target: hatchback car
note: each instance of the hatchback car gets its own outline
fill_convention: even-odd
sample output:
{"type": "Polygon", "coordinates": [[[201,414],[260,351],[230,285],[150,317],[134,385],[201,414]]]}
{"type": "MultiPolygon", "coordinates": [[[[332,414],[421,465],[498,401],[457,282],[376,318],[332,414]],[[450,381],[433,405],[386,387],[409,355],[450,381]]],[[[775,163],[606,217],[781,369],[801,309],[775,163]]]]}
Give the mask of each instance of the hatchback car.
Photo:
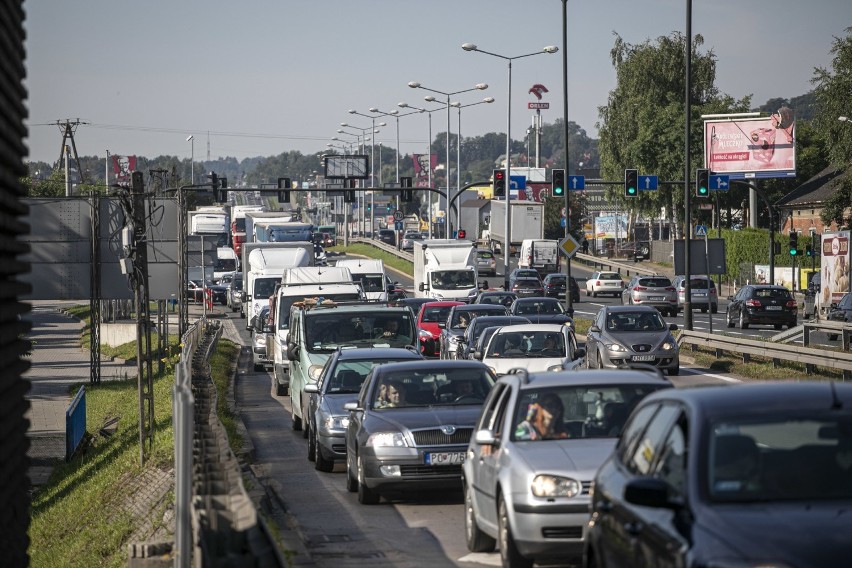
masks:
{"type": "Polygon", "coordinates": [[[393,246],[396,246],[396,231],[389,229],[380,229],[377,236],[380,241],[393,246]]]}
{"type": "Polygon", "coordinates": [[[608,271],[595,271],[586,281],[586,286],[585,291],[587,296],[597,297],[600,294],[609,294],[615,296],[619,296],[622,292],[624,288],[624,283],[621,276],[618,272],[608,271]]]}
{"type": "Polygon", "coordinates": [[[511,314],[528,318],[531,323],[552,323],[565,324],[573,326],[573,319],[563,307],[562,303],[557,299],[553,298],[535,297],[529,298],[518,298],[512,305],[509,310],[511,314]]]}
{"type": "Polygon", "coordinates": [[[412,251],[414,247],[414,241],[419,241],[424,240],[420,232],[408,232],[403,235],[401,247],[403,251],[412,251]]]}
{"type": "Polygon", "coordinates": [[[482,408],[463,468],[465,532],[468,549],[474,552],[490,552],[498,542],[503,566],[532,566],[533,562],[557,561],[561,564],[581,557],[589,518],[590,486],[598,467],[610,454],[617,441],[624,421],[632,407],[649,394],[662,389],[671,390],[671,383],[655,373],[638,371],[563,371],[556,373],[529,373],[521,372],[499,378],[482,408]]]}
{"type": "Polygon", "coordinates": [[[494,375],[479,361],[411,361],[385,364],[373,368],[365,381],[356,401],[346,403],[344,408],[350,412],[346,435],[346,486],[349,491],[358,492],[358,501],[363,504],[376,504],[383,493],[427,489],[454,489],[459,487],[462,463],[481,407],[494,382],[494,375]]]}
{"type": "Polygon", "coordinates": [[[797,303],[788,289],[781,286],[771,285],[747,285],[740,289],[736,295],[728,298],[729,302],[726,312],[726,323],[730,329],[738,325],[742,329],[747,329],[750,325],[759,324],[773,325],[776,330],[781,330],[784,325],[789,329],[796,325],[798,308],[797,303]]]}
{"type": "Polygon", "coordinates": [[[473,319],[480,315],[509,315],[508,309],[502,305],[476,304],[469,304],[452,307],[446,321],[441,325],[440,346],[440,355],[442,359],[454,358],[458,352],[458,346],[462,341],[465,330],[473,319]]]}
{"type": "Polygon", "coordinates": [[[519,297],[525,297],[544,296],[544,289],[539,279],[537,278],[518,277],[511,281],[510,290],[519,297]]]}
{"type": "Polygon", "coordinates": [[[497,375],[506,374],[517,368],[522,368],[532,372],[561,371],[568,365],[576,368],[585,354],[584,350],[578,348],[576,338],[571,327],[557,324],[517,324],[502,327],[493,334],[485,350],[475,355],[497,375]]]}
{"type": "Polygon", "coordinates": [[[499,304],[508,307],[517,299],[517,295],[511,292],[498,290],[487,290],[480,293],[471,304],[499,304]]]}
{"type": "MultiPolygon", "coordinates": [[[[702,313],[706,313],[709,308],[712,313],[718,313],[718,298],[717,289],[714,281],[707,276],[701,275],[698,276],[690,275],[690,298],[692,309],[700,309],[702,313]]],[[[681,275],[675,277],[673,281],[673,286],[677,289],[678,301],[678,310],[682,312],[685,301],[685,276],[681,275]]]]}
{"type": "MultiPolygon", "coordinates": [[[[553,273],[545,276],[542,282],[545,297],[566,298],[566,284],[567,278],[565,274],[557,273],[553,273]]],[[[570,285],[573,303],[580,303],[580,294],[579,287],[573,275],[570,280],[570,285]]]]}
{"type": "Polygon", "coordinates": [[[621,295],[622,304],[629,305],[648,305],[657,308],[661,313],[676,316],[678,311],[677,293],[670,279],[665,276],[634,276],[626,286],[621,295]]]}
{"type": "Polygon", "coordinates": [[[607,306],[598,311],[588,331],[586,338],[586,363],[588,368],[614,368],[635,363],[646,363],[666,371],[671,375],[679,375],[679,349],[671,331],[678,329],[676,324],[667,325],[657,310],[650,306],[607,306]]]}
{"type": "Polygon", "coordinates": [[[809,381],[801,382],[745,384],[659,391],[642,400],[633,411],[614,450],[596,473],[585,556],[585,566],[681,566],[687,568],[718,566],[797,566],[806,567],[848,566],[852,550],[852,515],[848,514],[852,496],[852,384],[809,381]]]}
{"type": "Polygon", "coordinates": [[[496,259],[494,253],[489,249],[478,248],[476,252],[476,262],[477,270],[479,275],[485,275],[496,276],[496,259]]]}
{"type": "Polygon", "coordinates": [[[345,434],[349,418],[349,412],[343,409],[343,405],[358,395],[364,380],[371,369],[377,365],[393,362],[421,360],[422,356],[411,350],[399,348],[338,349],[328,360],[317,383],[305,384],[305,392],[310,394],[308,405],[309,435],[308,460],[315,462],[315,469],[326,472],[332,471],[336,460],[344,460],[346,455],[345,434]]]}
{"type": "Polygon", "coordinates": [[[431,297],[429,301],[421,305],[417,320],[417,325],[420,339],[421,351],[427,357],[440,357],[440,344],[441,328],[440,323],[447,321],[447,318],[452,307],[456,306],[467,305],[462,302],[450,301],[431,301],[431,297]]]}

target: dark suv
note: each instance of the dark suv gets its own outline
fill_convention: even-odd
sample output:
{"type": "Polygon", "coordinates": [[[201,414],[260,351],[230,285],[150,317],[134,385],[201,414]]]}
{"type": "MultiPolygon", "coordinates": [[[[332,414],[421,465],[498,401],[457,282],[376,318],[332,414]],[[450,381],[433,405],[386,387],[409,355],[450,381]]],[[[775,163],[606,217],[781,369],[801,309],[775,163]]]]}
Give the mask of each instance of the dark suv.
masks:
{"type": "Polygon", "coordinates": [[[387,244],[394,246],[396,246],[396,231],[389,229],[381,229],[378,233],[378,240],[387,244]]]}
{"type": "Polygon", "coordinates": [[[747,285],[740,289],[736,295],[728,298],[729,302],[726,313],[726,321],[729,328],[733,327],[738,323],[741,329],[745,329],[754,324],[763,324],[774,325],[776,330],[781,330],[783,325],[787,325],[788,329],[796,325],[797,317],[797,303],[788,289],[781,286],[771,285],[747,285]]]}

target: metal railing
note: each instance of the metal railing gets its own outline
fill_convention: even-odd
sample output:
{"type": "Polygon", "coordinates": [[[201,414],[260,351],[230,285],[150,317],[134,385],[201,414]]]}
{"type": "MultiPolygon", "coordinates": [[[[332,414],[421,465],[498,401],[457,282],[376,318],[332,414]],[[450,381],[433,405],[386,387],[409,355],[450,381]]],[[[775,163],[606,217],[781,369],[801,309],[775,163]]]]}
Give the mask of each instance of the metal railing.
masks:
{"type": "Polygon", "coordinates": [[[351,238],[349,243],[356,243],[369,245],[384,251],[395,255],[401,258],[412,262],[414,261],[413,254],[397,249],[397,247],[378,240],[362,238],[351,238]]]}
{"type": "Polygon", "coordinates": [[[82,441],[86,432],[86,392],[85,385],[82,385],[80,389],[72,400],[67,408],[65,413],[66,427],[65,439],[66,443],[66,450],[65,461],[69,461],[82,441]]]}

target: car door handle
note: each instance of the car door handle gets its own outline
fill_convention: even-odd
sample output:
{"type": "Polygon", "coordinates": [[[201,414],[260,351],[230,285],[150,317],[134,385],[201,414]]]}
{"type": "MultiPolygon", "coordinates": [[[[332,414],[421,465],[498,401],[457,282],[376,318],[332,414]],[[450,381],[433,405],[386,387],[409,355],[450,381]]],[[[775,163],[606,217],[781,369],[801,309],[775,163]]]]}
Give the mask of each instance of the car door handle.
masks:
{"type": "Polygon", "coordinates": [[[628,522],[623,525],[626,532],[631,535],[635,536],[641,534],[644,529],[644,524],[640,522],[628,522]]]}

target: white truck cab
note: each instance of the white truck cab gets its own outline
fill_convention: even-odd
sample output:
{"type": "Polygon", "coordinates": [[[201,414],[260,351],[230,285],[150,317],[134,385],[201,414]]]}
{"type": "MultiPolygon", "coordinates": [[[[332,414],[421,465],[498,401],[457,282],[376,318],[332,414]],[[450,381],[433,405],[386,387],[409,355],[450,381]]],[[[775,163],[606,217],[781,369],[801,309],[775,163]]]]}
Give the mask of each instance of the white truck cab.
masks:
{"type": "Polygon", "coordinates": [[[439,300],[447,300],[469,302],[474,298],[478,290],[478,278],[476,260],[476,244],[468,240],[442,239],[429,239],[413,242],[415,297],[430,297],[439,300]]]}
{"type": "Polygon", "coordinates": [[[351,272],[353,279],[360,282],[368,300],[382,302],[386,302],[388,298],[388,288],[392,283],[386,274],[383,261],[379,259],[361,258],[350,258],[337,261],[335,266],[348,268],[351,272]]]}

